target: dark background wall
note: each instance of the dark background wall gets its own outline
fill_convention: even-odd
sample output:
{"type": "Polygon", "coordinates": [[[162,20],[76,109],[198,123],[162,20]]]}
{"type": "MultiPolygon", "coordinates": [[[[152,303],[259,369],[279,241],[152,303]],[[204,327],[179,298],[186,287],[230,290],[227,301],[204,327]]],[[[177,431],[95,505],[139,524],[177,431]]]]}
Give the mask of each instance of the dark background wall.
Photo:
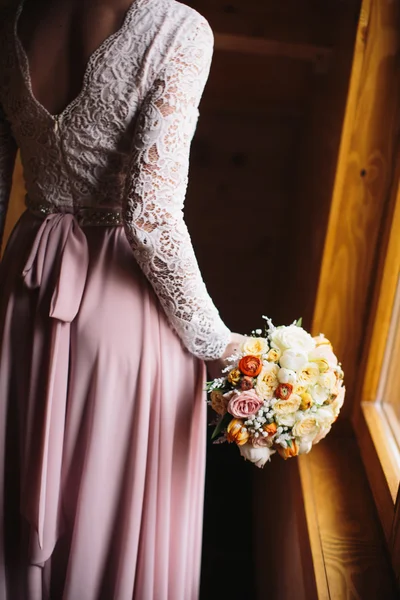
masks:
{"type": "MultiPolygon", "coordinates": [[[[186,217],[201,268],[210,292],[228,325],[233,329],[245,333],[261,324],[261,315],[268,314],[277,324],[286,324],[303,315],[306,326],[310,328],[331,197],[359,10],[359,0],[194,0],[187,3],[207,17],[215,33],[215,53],[209,81],[201,104],[199,125],[193,145],[189,190],[186,205],[186,217]]],[[[286,463],[277,458],[261,472],[240,460],[236,448],[209,444],[206,490],[202,590],[204,600],[215,598],[286,598],[307,599],[302,564],[304,550],[301,538],[302,501],[299,496],[298,469],[296,461],[286,463]]]]}

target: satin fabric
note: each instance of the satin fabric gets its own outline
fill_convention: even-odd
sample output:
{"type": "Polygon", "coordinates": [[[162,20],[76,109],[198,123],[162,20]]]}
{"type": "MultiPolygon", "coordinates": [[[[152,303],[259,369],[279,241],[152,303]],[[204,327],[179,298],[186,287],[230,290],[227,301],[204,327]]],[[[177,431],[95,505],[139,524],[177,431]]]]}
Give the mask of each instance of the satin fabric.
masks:
{"type": "Polygon", "coordinates": [[[67,600],[194,600],[198,599],[200,566],[205,458],[205,430],[204,365],[187,352],[169,326],[154,293],[136,263],[122,227],[81,227],[73,214],[52,214],[42,220],[26,211],[13,232],[0,267],[0,484],[1,488],[0,521],[0,600],[40,600],[52,598],[67,600]]]}

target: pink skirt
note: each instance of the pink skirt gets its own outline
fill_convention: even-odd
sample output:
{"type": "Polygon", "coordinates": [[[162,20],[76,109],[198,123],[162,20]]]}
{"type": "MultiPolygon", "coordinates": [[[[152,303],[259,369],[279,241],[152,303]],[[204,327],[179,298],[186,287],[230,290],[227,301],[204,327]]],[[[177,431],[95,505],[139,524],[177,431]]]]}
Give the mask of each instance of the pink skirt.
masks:
{"type": "Polygon", "coordinates": [[[26,211],[15,228],[0,267],[0,600],[197,600],[199,592],[205,463],[206,407],[204,394],[205,364],[187,353],[170,327],[154,293],[138,266],[122,227],[81,227],[71,214],[52,214],[43,220],[26,211]]]}

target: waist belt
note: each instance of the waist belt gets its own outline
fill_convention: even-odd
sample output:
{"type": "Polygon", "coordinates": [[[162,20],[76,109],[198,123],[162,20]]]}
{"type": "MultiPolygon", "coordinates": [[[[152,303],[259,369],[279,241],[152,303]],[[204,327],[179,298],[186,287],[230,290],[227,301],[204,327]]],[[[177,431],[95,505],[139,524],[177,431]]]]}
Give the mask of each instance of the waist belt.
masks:
{"type": "Polygon", "coordinates": [[[44,218],[52,214],[72,214],[76,219],[80,226],[121,226],[123,222],[121,209],[117,208],[96,206],[98,207],[59,207],[46,203],[34,203],[26,197],[26,208],[37,217],[44,218]]]}

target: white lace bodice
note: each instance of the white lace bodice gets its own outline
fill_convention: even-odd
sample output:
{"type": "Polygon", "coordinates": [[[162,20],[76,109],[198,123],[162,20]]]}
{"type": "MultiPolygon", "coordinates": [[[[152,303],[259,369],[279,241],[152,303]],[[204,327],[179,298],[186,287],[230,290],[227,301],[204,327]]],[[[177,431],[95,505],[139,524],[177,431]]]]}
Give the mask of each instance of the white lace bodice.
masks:
{"type": "Polygon", "coordinates": [[[230,336],[208,294],[200,273],[182,211],[186,192],[190,146],[198,116],[198,105],[208,76],[213,46],[213,37],[208,22],[194,10],[174,0],[136,0],[131,6],[119,31],[107,39],[90,58],[80,94],[59,116],[53,116],[33,97],[27,58],[17,34],[17,23],[21,8],[6,16],[0,38],[0,236],[3,230],[17,145],[20,149],[29,202],[35,205],[48,204],[60,210],[74,210],[80,207],[108,207],[122,211],[125,231],[137,260],[154,289],[173,327],[189,351],[202,359],[215,359],[223,354],[230,336]]]}

